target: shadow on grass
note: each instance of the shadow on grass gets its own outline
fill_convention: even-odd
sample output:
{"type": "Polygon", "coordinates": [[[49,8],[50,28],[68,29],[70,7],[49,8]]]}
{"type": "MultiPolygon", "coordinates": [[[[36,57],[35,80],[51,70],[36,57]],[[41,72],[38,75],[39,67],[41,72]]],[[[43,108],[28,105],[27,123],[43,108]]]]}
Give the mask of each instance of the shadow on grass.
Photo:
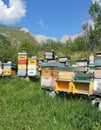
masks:
{"type": "Polygon", "coordinates": [[[40,82],[40,77],[29,77],[29,80],[33,82],[40,82]]]}
{"type": "Polygon", "coordinates": [[[95,99],[95,96],[93,95],[91,96],[79,94],[75,94],[69,93],[69,94],[65,92],[66,93],[59,92],[57,95],[58,97],[63,99],[67,99],[72,100],[70,99],[79,100],[87,100],[89,102],[90,101],[91,103],[91,100],[95,99]]]}

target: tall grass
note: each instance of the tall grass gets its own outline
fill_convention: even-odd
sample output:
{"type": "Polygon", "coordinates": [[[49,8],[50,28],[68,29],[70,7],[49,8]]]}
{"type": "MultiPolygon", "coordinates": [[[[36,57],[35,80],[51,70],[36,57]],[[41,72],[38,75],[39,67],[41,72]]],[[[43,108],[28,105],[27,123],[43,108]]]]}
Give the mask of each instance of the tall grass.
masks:
{"type": "Polygon", "coordinates": [[[55,97],[50,97],[46,94],[40,88],[40,80],[38,81],[35,80],[31,81],[26,81],[25,79],[19,78],[3,78],[1,79],[0,80],[0,130],[101,130],[101,112],[96,108],[98,107],[93,107],[91,104],[91,100],[89,97],[83,96],[70,95],[66,94],[61,96],[59,95],[55,97]]]}

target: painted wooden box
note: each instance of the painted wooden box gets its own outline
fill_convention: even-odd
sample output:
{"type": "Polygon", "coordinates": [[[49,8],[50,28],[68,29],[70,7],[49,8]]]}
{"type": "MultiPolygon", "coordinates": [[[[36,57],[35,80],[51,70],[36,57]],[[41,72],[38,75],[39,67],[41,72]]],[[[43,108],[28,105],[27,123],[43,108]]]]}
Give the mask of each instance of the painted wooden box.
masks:
{"type": "Polygon", "coordinates": [[[45,59],[50,60],[54,60],[55,58],[55,52],[53,51],[46,51],[45,54],[45,59]]]}
{"type": "Polygon", "coordinates": [[[27,69],[27,65],[22,64],[18,64],[18,70],[26,70],[27,69]]]}
{"type": "Polygon", "coordinates": [[[11,70],[7,70],[3,69],[3,76],[11,76],[11,70]]]}
{"type": "Polygon", "coordinates": [[[19,75],[17,76],[26,76],[26,70],[18,70],[17,74],[19,75]]]}
{"type": "Polygon", "coordinates": [[[94,79],[94,94],[100,96],[101,96],[101,79],[94,79]]]}
{"type": "Polygon", "coordinates": [[[71,80],[61,79],[57,79],[56,82],[56,87],[55,91],[58,92],[64,92],[71,93],[73,90],[73,84],[71,80]]]}
{"type": "Polygon", "coordinates": [[[81,80],[75,80],[73,83],[73,93],[81,94],[88,95],[93,95],[93,90],[94,84],[93,86],[93,81],[81,80]]]}
{"type": "Polygon", "coordinates": [[[18,64],[27,64],[27,59],[25,60],[18,60],[18,64]]]}

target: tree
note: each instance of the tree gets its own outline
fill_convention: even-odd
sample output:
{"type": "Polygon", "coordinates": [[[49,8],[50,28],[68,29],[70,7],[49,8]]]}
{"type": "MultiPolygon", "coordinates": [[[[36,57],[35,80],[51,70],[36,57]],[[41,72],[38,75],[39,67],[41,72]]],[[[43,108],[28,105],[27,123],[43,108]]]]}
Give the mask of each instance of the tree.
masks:
{"type": "Polygon", "coordinates": [[[3,39],[5,40],[0,41],[0,59],[3,63],[4,62],[10,61],[15,63],[16,59],[16,48],[14,48],[14,47],[9,40],[3,39]]]}

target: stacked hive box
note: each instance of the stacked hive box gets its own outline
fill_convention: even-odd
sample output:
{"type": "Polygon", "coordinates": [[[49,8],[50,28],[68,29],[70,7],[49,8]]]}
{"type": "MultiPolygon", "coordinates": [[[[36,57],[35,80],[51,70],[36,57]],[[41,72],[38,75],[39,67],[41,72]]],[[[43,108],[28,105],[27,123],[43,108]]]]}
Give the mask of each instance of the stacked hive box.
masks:
{"type": "MultiPolygon", "coordinates": [[[[56,92],[61,92],[59,91],[64,92],[70,93],[70,92],[74,94],[75,93],[81,94],[92,95],[93,93],[93,80],[92,80],[94,76],[94,75],[90,73],[91,74],[81,73],[82,71],[80,67],[80,71],[79,69],[76,75],[75,72],[76,71],[77,71],[76,69],[78,68],[74,67],[66,66],[68,67],[60,68],[59,67],[59,72],[58,77],[56,81],[56,92]]],[[[84,72],[84,69],[83,70],[84,72]]]]}
{"type": "Polygon", "coordinates": [[[70,57],[59,57],[59,62],[62,63],[63,63],[68,66],[70,65],[70,57]]]}
{"type": "Polygon", "coordinates": [[[94,55],[92,53],[89,57],[89,61],[88,72],[90,73],[94,73],[95,69],[94,59],[94,55]]]}
{"type": "Polygon", "coordinates": [[[88,65],[89,61],[86,59],[82,59],[80,60],[76,60],[76,64],[78,68],[78,71],[81,72],[87,72],[88,70],[88,65]]]}
{"type": "Polygon", "coordinates": [[[95,65],[95,70],[94,75],[95,73],[94,86],[94,94],[99,95],[101,96],[101,52],[97,52],[96,54],[96,58],[94,63],[95,65]]]}
{"type": "Polygon", "coordinates": [[[45,59],[48,61],[54,61],[55,59],[55,52],[53,51],[46,51],[45,54],[45,59]]]}
{"type": "Polygon", "coordinates": [[[73,82],[73,93],[83,94],[88,95],[92,95],[93,93],[93,81],[94,75],[91,73],[86,74],[88,73],[82,73],[80,74],[75,74],[75,80],[73,82]]]}
{"type": "Polygon", "coordinates": [[[56,92],[65,92],[69,93],[73,91],[73,86],[72,88],[73,84],[73,81],[75,74],[73,71],[73,68],[69,66],[70,67],[61,67],[57,68],[59,69],[58,79],[56,81],[56,92]]]}
{"type": "Polygon", "coordinates": [[[6,62],[8,63],[3,63],[3,76],[11,76],[11,64],[13,63],[9,62],[6,62]]]}
{"type": "Polygon", "coordinates": [[[0,76],[2,76],[2,62],[0,62],[0,76]]]}
{"type": "Polygon", "coordinates": [[[64,64],[57,62],[49,62],[47,63],[43,63],[42,65],[42,69],[41,73],[42,71],[41,76],[41,88],[51,90],[55,90],[56,82],[57,77],[58,79],[58,71],[59,73],[58,68],[59,66],[63,66],[64,68],[64,64]]]}
{"type": "Polygon", "coordinates": [[[35,57],[29,58],[28,59],[28,71],[27,75],[30,77],[33,77],[38,75],[38,68],[37,63],[38,65],[38,60],[36,56],[35,57]]]}
{"type": "Polygon", "coordinates": [[[19,51],[18,56],[18,76],[22,76],[22,77],[26,76],[27,70],[27,53],[25,52],[20,53],[19,51]]]}

